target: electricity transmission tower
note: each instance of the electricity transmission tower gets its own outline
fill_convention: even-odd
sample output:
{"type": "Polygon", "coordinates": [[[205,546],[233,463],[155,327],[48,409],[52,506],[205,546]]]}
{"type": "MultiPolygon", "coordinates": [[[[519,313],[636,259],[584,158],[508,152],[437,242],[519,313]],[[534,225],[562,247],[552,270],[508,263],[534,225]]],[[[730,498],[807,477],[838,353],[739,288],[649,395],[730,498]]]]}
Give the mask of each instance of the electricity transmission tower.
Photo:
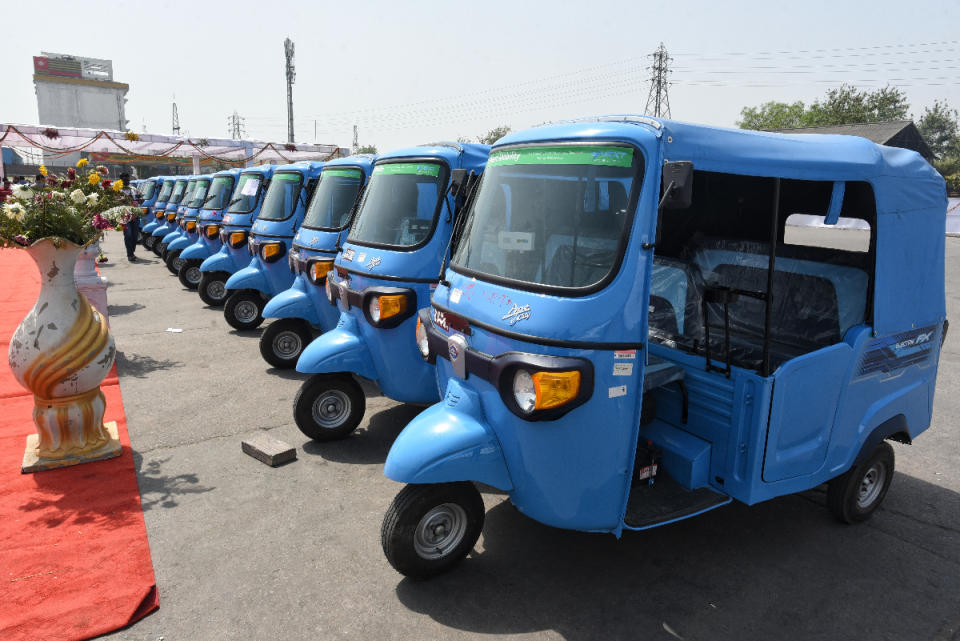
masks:
{"type": "Polygon", "coordinates": [[[651,68],[650,88],[644,112],[649,115],[667,118],[671,117],[668,89],[669,84],[668,77],[671,72],[669,65],[673,59],[669,57],[662,41],[657,50],[648,57],[654,58],[651,68]]]}
{"type": "Polygon", "coordinates": [[[175,101],[175,94],[172,105],[172,135],[179,135],[181,129],[179,120],[178,111],[177,105],[175,101]]]}
{"type": "Polygon", "coordinates": [[[241,140],[246,135],[245,128],[245,119],[239,116],[235,109],[232,116],[228,117],[228,131],[232,139],[237,140],[241,140]]]}
{"type": "Polygon", "coordinates": [[[292,87],[295,80],[294,51],[294,43],[289,38],[285,38],[284,44],[286,63],[287,99],[288,123],[288,142],[293,144],[294,138],[293,103],[292,98],[292,87]]]}

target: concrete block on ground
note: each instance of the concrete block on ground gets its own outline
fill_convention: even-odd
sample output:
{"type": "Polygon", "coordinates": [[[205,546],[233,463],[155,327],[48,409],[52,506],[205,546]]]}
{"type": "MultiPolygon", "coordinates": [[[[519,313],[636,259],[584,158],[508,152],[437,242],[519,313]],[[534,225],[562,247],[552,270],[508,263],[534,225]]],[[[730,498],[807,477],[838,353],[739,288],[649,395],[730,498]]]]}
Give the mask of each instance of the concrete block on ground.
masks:
{"type": "Polygon", "coordinates": [[[276,467],[282,464],[296,459],[296,449],[284,442],[274,438],[267,434],[259,434],[243,441],[241,451],[272,467],[276,467]]]}

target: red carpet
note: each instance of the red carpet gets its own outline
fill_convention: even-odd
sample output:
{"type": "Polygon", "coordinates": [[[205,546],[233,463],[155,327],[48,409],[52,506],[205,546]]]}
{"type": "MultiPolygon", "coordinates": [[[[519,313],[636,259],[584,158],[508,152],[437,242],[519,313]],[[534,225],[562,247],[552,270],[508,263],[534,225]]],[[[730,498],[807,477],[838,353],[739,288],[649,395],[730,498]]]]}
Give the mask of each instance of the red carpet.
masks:
{"type": "Polygon", "coordinates": [[[68,640],[86,639],[127,626],[159,607],[154,575],[116,369],[112,370],[102,387],[107,403],[105,421],[116,421],[124,448],[121,457],[59,470],[22,475],[20,469],[27,434],[34,433],[31,417],[33,402],[31,393],[19,386],[5,361],[10,336],[37,299],[40,275],[30,257],[18,250],[0,249],[0,347],[4,356],[0,373],[0,637],[3,641],[68,640]]]}

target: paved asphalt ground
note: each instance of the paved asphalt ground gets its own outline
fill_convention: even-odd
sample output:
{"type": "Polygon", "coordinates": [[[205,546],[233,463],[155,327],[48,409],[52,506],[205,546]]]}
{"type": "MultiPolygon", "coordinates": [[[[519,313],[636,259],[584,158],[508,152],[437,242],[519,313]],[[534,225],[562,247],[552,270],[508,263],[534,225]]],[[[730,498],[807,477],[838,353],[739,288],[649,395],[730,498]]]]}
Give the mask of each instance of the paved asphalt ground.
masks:
{"type": "Polygon", "coordinates": [[[291,407],[302,376],[269,368],[258,353],[259,332],[237,333],[226,324],[221,311],[205,307],[195,293],[184,289],[152,253],[139,249],[140,263],[126,263],[120,234],[111,234],[104,244],[111,261],[104,266],[122,390],[160,597],[160,611],[106,638],[144,641],[386,639],[533,639],[840,640],[960,640],[960,378],[960,239],[947,238],[948,316],[956,321],[941,358],[933,426],[911,446],[896,445],[897,473],[883,506],[866,525],[842,526],[827,513],[823,488],[749,507],[736,503],[687,521],[621,538],[552,529],[522,516],[500,493],[484,493],[488,520],[474,552],[453,572],[428,582],[413,582],[394,572],[382,555],[379,538],[382,515],[401,486],[383,477],[382,466],[392,441],[418,410],[381,398],[369,400],[366,420],[350,439],[322,446],[311,443],[295,428],[291,407]],[[264,431],[297,447],[299,460],[273,470],[241,452],[240,440],[264,431]]]}

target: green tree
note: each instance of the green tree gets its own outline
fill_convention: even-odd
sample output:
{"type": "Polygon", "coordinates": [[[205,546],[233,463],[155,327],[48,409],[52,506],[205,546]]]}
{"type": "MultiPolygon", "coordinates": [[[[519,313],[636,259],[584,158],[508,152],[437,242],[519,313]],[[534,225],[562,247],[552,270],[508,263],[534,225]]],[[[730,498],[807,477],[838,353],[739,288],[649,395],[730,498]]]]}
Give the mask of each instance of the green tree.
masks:
{"type": "Polygon", "coordinates": [[[472,142],[470,138],[466,136],[459,136],[456,138],[456,142],[461,143],[468,143],[472,142]]]}
{"type": "Polygon", "coordinates": [[[948,103],[937,100],[932,108],[925,107],[924,113],[917,125],[918,129],[933,152],[938,159],[960,156],[960,126],[958,126],[958,114],[957,110],[949,108],[948,103]]]}
{"type": "Polygon", "coordinates": [[[802,101],[790,103],[771,101],[762,104],[758,107],[745,107],[740,111],[741,119],[737,124],[740,128],[758,130],[796,128],[806,126],[804,119],[805,115],[805,107],[802,101]]]}
{"type": "Polygon", "coordinates": [[[761,130],[876,122],[907,119],[909,106],[906,96],[900,89],[888,86],[874,91],[861,91],[851,85],[843,84],[839,88],[828,90],[825,96],[807,107],[800,101],[792,103],[768,102],[756,107],[744,107],[741,111],[741,120],[737,123],[741,128],[761,130]]]}
{"type": "Polygon", "coordinates": [[[483,144],[492,144],[513,130],[510,126],[504,125],[490,130],[483,136],[479,136],[476,141],[483,144]]]}
{"type": "Polygon", "coordinates": [[[376,154],[377,153],[377,149],[376,145],[364,145],[357,148],[357,153],[376,154]]]}

